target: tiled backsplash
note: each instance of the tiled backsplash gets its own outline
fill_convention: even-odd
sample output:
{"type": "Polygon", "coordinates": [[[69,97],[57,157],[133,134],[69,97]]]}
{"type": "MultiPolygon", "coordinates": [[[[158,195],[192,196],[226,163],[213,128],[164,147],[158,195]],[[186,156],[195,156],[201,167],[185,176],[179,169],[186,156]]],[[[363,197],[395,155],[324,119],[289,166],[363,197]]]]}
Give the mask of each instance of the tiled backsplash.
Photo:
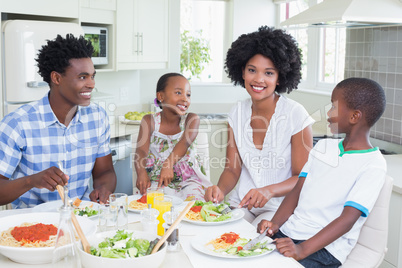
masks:
{"type": "Polygon", "coordinates": [[[387,101],[386,109],[383,115],[372,129],[371,136],[378,139],[398,144],[402,144],[402,26],[394,26],[390,27],[351,28],[347,30],[346,54],[345,69],[345,78],[354,77],[363,77],[372,79],[376,81],[384,88],[387,101]]]}

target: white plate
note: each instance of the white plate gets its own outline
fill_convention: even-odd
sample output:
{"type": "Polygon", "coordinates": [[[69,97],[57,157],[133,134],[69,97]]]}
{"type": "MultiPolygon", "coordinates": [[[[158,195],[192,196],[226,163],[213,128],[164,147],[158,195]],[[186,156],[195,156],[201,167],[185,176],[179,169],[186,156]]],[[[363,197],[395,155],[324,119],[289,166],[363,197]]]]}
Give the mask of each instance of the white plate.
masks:
{"type": "Polygon", "coordinates": [[[195,221],[188,219],[185,217],[184,216],[183,221],[198,225],[205,225],[209,226],[216,225],[220,225],[235,221],[236,221],[243,218],[244,214],[244,211],[239,209],[234,209],[236,210],[232,210],[232,216],[231,218],[224,221],[212,222],[195,221]]]}
{"type": "MultiPolygon", "coordinates": [[[[211,233],[204,233],[197,236],[190,242],[193,248],[200,252],[208,255],[222,258],[241,259],[251,258],[263,256],[268,254],[272,252],[277,247],[273,244],[266,246],[272,250],[263,253],[259,255],[247,256],[243,257],[236,255],[232,255],[223,253],[213,252],[213,245],[205,245],[209,242],[219,237],[223,234],[222,232],[218,234],[215,232],[211,233]]],[[[252,239],[259,235],[255,232],[236,232],[241,238],[245,238],[252,239]]],[[[266,239],[272,240],[272,239],[266,236],[266,239]]]]}
{"type": "Polygon", "coordinates": [[[135,125],[140,125],[141,121],[139,120],[131,120],[124,118],[120,118],[120,122],[124,124],[135,125]]]}
{"type": "MultiPolygon", "coordinates": [[[[50,263],[52,260],[52,254],[54,247],[33,248],[21,247],[0,246],[0,253],[15,262],[27,264],[39,264],[50,263]]],[[[25,222],[35,223],[52,224],[58,225],[60,216],[59,213],[53,212],[42,212],[38,213],[28,213],[8,216],[0,218],[0,233],[12,227],[18,226],[25,222]]],[[[92,236],[96,233],[97,225],[94,221],[84,217],[76,217],[86,237],[92,236]]]]}
{"type": "MultiPolygon", "coordinates": [[[[55,200],[57,201],[52,201],[43,203],[34,207],[32,210],[34,212],[58,212],[58,210],[62,205],[63,204],[62,200],[55,200]]],[[[79,206],[79,208],[83,208],[90,205],[90,204],[94,205],[91,207],[96,210],[100,209],[99,208],[99,204],[95,202],[89,201],[82,201],[79,206]]],[[[99,215],[97,214],[86,218],[92,219],[97,217],[99,215]]],[[[82,217],[86,217],[84,216],[79,216],[82,217]]]]}
{"type": "MultiPolygon", "coordinates": [[[[183,202],[183,200],[181,198],[169,195],[164,195],[167,197],[171,197],[172,199],[172,205],[174,206],[178,206],[182,204],[183,202]]],[[[131,201],[140,199],[143,196],[140,194],[135,194],[137,195],[132,195],[128,196],[128,203],[129,205],[131,201]]],[[[132,212],[140,213],[143,210],[133,209],[129,207],[128,210],[132,212]]]]}

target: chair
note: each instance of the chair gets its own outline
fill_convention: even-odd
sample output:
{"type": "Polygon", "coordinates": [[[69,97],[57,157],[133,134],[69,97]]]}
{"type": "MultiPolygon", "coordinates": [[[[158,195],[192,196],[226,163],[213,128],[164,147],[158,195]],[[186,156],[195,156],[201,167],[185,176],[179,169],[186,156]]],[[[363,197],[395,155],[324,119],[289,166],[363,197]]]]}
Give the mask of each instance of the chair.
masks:
{"type": "Polygon", "coordinates": [[[388,223],[389,205],[393,184],[393,180],[390,176],[386,176],[384,184],[376,202],[366,221],[362,227],[357,243],[341,267],[344,268],[356,268],[363,267],[361,268],[377,267],[381,264],[387,251],[388,223]]]}
{"type": "MultiPolygon", "coordinates": [[[[210,176],[209,155],[209,149],[208,134],[204,132],[199,132],[197,136],[197,146],[196,144],[197,151],[204,163],[204,166],[207,178],[210,180],[210,176]]],[[[136,184],[137,176],[136,171],[133,164],[133,179],[132,177],[133,183],[133,194],[138,194],[140,193],[138,187],[137,189],[136,184]]],[[[136,148],[132,148],[134,154],[136,148]]]]}

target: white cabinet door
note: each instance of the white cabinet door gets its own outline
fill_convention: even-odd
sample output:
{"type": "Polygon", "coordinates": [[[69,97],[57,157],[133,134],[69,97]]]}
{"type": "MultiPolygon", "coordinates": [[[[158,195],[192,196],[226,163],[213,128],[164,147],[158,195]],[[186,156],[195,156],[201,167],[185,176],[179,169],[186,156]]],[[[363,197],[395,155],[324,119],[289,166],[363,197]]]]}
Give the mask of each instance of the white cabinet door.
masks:
{"type": "Polygon", "coordinates": [[[117,23],[116,27],[117,61],[117,67],[119,70],[130,69],[142,69],[161,68],[166,67],[168,59],[168,0],[117,0],[117,23]]]}

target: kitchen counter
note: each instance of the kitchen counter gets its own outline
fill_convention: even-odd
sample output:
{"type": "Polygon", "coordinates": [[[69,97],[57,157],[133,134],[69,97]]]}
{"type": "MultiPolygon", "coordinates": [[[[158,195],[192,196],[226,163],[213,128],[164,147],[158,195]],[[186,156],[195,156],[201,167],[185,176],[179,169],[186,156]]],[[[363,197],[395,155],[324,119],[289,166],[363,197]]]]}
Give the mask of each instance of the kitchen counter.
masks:
{"type": "Polygon", "coordinates": [[[402,154],[396,154],[394,155],[384,155],[385,160],[386,158],[387,164],[387,174],[393,178],[394,182],[393,191],[402,194],[402,154]]]}

